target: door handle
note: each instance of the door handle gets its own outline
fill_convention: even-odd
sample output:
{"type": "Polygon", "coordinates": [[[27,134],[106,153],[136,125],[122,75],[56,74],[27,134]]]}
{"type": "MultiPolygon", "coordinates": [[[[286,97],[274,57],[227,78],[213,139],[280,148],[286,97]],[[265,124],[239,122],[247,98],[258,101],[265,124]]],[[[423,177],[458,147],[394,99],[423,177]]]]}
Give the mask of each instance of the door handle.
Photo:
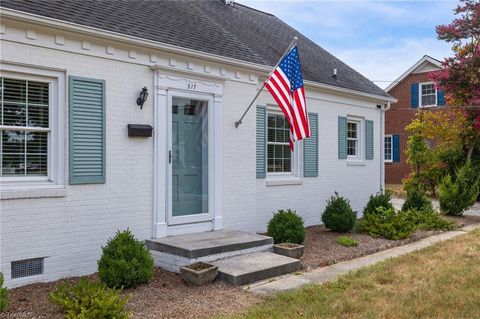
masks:
{"type": "Polygon", "coordinates": [[[168,159],[169,157],[169,163],[172,163],[172,159],[175,157],[172,152],[173,151],[169,150],[168,159]]]}

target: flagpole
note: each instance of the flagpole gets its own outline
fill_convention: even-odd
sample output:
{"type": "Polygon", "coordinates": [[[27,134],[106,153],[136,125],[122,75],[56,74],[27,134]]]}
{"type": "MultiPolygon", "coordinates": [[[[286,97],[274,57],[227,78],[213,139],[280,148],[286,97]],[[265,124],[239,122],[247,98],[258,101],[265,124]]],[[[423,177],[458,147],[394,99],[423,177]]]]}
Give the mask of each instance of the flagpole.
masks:
{"type": "Polygon", "coordinates": [[[235,126],[237,129],[239,125],[242,124],[242,121],[255,101],[258,97],[265,86],[267,81],[283,59],[293,46],[295,46],[297,43],[298,38],[295,36],[290,44],[286,50],[272,70],[268,75],[266,79],[257,93],[247,108],[244,112],[239,120],[235,122],[235,126]]]}

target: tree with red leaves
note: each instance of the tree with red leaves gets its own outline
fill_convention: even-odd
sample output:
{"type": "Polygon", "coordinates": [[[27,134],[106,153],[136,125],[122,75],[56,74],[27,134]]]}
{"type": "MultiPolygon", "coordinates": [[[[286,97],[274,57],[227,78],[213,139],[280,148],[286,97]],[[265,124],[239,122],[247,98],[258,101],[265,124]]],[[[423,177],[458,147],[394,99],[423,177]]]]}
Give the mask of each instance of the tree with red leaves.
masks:
{"type": "Polygon", "coordinates": [[[463,136],[467,154],[467,160],[471,159],[475,150],[479,146],[480,138],[480,114],[479,109],[472,106],[480,106],[480,1],[476,0],[461,0],[461,4],[457,6],[454,12],[458,17],[453,20],[450,24],[437,26],[436,31],[439,39],[447,42],[452,43],[453,56],[445,59],[442,63],[442,70],[431,72],[429,76],[437,85],[439,89],[444,89],[446,93],[447,104],[451,106],[459,106],[463,108],[463,114],[468,124],[464,126],[463,136]]]}
{"type": "Polygon", "coordinates": [[[438,86],[444,88],[448,93],[448,101],[450,105],[480,105],[480,2],[472,0],[461,0],[461,4],[454,11],[459,17],[453,20],[450,24],[437,26],[436,31],[439,39],[453,44],[452,49],[454,56],[447,58],[442,62],[443,70],[431,72],[431,78],[436,82],[438,86]]]}

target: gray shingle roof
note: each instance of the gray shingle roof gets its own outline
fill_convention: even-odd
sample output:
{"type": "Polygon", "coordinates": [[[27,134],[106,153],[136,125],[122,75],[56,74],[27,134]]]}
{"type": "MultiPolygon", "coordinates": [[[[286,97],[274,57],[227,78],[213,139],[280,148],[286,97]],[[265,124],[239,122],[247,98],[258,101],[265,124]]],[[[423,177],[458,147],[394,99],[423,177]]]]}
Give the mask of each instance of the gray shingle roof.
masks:
{"type": "Polygon", "coordinates": [[[275,16],[235,3],[234,7],[228,6],[219,0],[200,1],[184,0],[167,1],[163,0],[110,0],[106,1],[92,0],[1,0],[1,6],[7,8],[110,31],[223,56],[264,65],[274,66],[294,36],[298,36],[300,57],[304,76],[306,80],[388,97],[389,95],[366,78],[285,23],[275,16]],[[338,69],[338,80],[333,79],[331,75],[334,68],[338,69]]]}

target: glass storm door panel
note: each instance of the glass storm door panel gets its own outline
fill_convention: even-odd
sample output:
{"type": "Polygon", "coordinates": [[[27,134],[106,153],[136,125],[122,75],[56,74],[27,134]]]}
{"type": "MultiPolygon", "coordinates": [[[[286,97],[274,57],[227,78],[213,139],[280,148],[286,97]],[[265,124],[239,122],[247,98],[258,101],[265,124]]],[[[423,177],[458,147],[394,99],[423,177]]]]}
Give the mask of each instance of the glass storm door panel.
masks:
{"type": "Polygon", "coordinates": [[[171,156],[172,166],[172,216],[175,217],[191,215],[208,214],[208,102],[188,98],[172,97],[172,152],[171,156]]]}

